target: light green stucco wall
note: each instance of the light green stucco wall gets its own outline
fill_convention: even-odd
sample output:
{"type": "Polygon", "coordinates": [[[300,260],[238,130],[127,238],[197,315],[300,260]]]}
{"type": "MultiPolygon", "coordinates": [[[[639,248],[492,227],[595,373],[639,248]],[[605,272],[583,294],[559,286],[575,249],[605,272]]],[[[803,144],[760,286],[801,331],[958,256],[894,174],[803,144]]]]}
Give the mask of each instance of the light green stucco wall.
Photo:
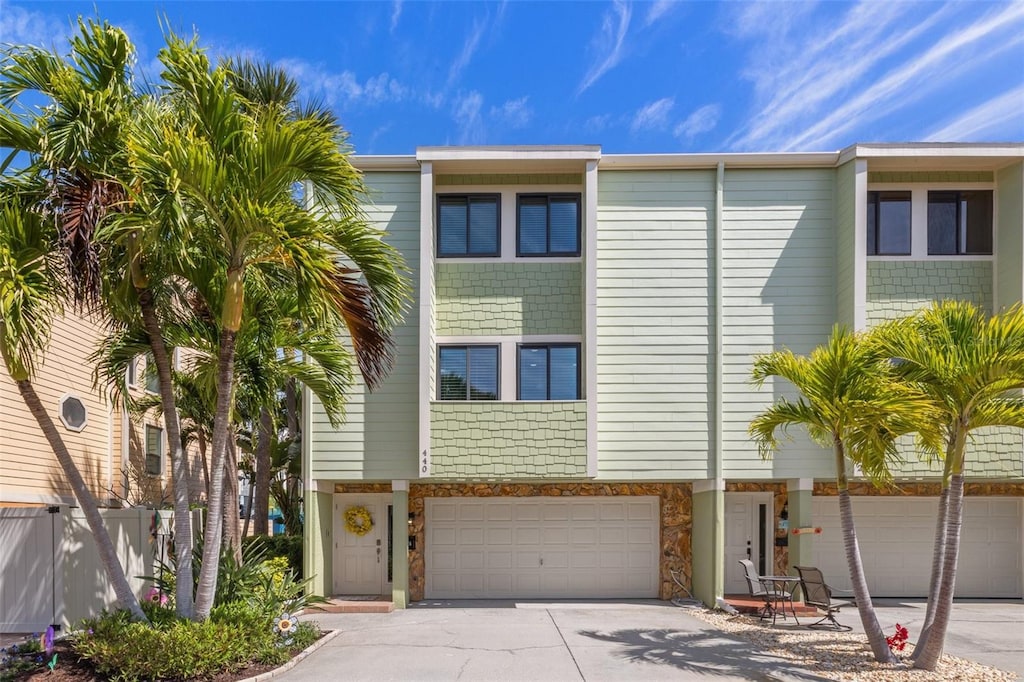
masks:
{"type": "Polygon", "coordinates": [[[333,590],[333,538],[333,497],[332,493],[310,492],[313,500],[307,500],[306,505],[303,543],[304,547],[303,563],[305,578],[312,578],[309,590],[313,595],[330,596],[333,590]]]}
{"type": "Polygon", "coordinates": [[[585,401],[557,402],[436,402],[431,404],[431,475],[435,478],[559,478],[582,477],[586,475],[586,405],[585,401]]]}
{"type": "MultiPolygon", "coordinates": [[[[380,480],[410,478],[417,475],[419,350],[418,334],[419,306],[411,303],[404,312],[404,322],[394,330],[395,364],[389,376],[375,392],[370,393],[361,380],[357,380],[348,397],[345,423],[338,429],[330,424],[318,400],[312,400],[312,479],[380,480]]],[[[366,183],[371,190],[370,203],[363,206],[368,219],[379,228],[385,230],[385,239],[404,254],[411,286],[418,290],[419,244],[419,172],[378,172],[365,174],[366,183]]]]}
{"type": "Polygon", "coordinates": [[[855,162],[850,161],[836,169],[836,225],[836,304],[837,322],[851,329],[855,328],[855,313],[857,302],[855,286],[855,265],[857,257],[855,221],[856,187],[855,162]]]}
{"type": "Polygon", "coordinates": [[[582,334],[582,269],[579,263],[523,262],[503,263],[462,263],[455,261],[442,261],[436,265],[436,332],[438,336],[469,335],[515,335],[582,334]]]}
{"type": "Polygon", "coordinates": [[[993,175],[992,171],[870,171],[868,175],[868,183],[933,183],[970,182],[993,182],[993,175]]]}
{"type": "Polygon", "coordinates": [[[997,175],[997,208],[998,222],[996,227],[995,244],[998,256],[996,278],[996,299],[998,307],[1003,309],[1024,299],[1024,163],[1018,163],[1001,170],[997,175]]]}
{"type": "Polygon", "coordinates": [[[693,596],[708,605],[714,605],[718,597],[724,596],[724,555],[725,551],[724,528],[725,507],[723,490],[709,490],[693,494],[692,567],[693,596]]]}
{"type": "Polygon", "coordinates": [[[576,173],[524,173],[522,174],[458,174],[440,175],[435,178],[435,184],[440,187],[451,186],[516,185],[569,185],[578,186],[583,183],[583,175],[576,173]]]}
{"type": "Polygon", "coordinates": [[[938,260],[926,261],[894,260],[873,261],[867,263],[867,294],[865,308],[867,323],[872,326],[884,321],[908,315],[938,300],[967,300],[983,307],[985,311],[992,312],[993,265],[991,261],[970,261],[938,260]]]}

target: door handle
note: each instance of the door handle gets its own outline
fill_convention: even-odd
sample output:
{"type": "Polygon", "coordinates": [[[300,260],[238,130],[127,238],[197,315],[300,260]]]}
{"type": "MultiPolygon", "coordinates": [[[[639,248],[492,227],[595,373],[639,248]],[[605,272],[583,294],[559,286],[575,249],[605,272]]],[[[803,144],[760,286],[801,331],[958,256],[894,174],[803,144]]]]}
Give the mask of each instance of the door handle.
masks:
{"type": "Polygon", "coordinates": [[[381,540],[377,538],[376,543],[376,547],[377,563],[379,564],[381,561],[381,552],[382,554],[381,540]]]}
{"type": "Polygon", "coordinates": [[[750,540],[748,540],[746,550],[748,560],[752,558],[752,544],[750,540]]]}

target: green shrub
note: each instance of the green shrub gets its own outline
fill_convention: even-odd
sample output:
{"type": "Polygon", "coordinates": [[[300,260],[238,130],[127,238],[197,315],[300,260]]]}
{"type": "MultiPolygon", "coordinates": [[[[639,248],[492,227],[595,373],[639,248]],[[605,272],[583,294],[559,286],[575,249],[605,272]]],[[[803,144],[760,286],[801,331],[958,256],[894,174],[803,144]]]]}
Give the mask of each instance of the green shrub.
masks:
{"type": "Polygon", "coordinates": [[[267,558],[284,557],[288,560],[288,565],[298,579],[302,579],[304,575],[303,570],[303,545],[301,536],[293,535],[279,535],[275,536],[250,536],[243,539],[243,549],[254,544],[264,546],[267,558]]]}

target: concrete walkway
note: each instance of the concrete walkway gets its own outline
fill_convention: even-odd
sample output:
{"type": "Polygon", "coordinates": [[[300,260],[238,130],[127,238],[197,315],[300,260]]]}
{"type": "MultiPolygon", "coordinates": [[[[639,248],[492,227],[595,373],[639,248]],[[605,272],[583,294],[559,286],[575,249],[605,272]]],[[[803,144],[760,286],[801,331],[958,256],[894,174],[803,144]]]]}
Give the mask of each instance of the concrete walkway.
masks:
{"type": "MultiPolygon", "coordinates": [[[[342,634],[277,679],[293,682],[335,679],[388,681],[469,680],[584,680],[591,682],[610,680],[822,680],[791,661],[767,655],[745,641],[725,634],[663,601],[637,600],[626,602],[543,602],[475,601],[421,602],[390,614],[324,614],[314,617],[326,629],[340,629],[342,634]]],[[[992,608],[957,603],[946,650],[950,653],[1024,673],[1024,657],[1020,656],[1024,603],[995,601],[992,608]]],[[[914,628],[915,618],[923,617],[923,606],[899,601],[890,606],[880,603],[879,616],[887,632],[896,621],[914,628]]],[[[859,626],[855,610],[841,619],[847,624],[859,626]]]]}

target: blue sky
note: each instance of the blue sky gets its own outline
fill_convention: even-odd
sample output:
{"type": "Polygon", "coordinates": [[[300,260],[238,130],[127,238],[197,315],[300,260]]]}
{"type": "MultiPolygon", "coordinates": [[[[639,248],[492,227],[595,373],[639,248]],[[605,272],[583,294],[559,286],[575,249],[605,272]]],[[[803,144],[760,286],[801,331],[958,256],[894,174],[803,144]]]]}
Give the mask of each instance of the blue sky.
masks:
{"type": "Polygon", "coordinates": [[[154,73],[162,37],[158,17],[165,15],[176,32],[197,34],[213,55],[246,55],[282,65],[301,82],[305,94],[330,103],[352,135],[351,142],[360,154],[412,154],[417,146],[477,144],[600,144],[606,153],[836,150],[855,142],[956,141],[1024,141],[1024,2],[713,3],[635,2],[217,2],[0,2],[0,42],[66,45],[62,41],[76,15],[98,16],[126,29],[139,49],[139,64],[154,73]]]}

